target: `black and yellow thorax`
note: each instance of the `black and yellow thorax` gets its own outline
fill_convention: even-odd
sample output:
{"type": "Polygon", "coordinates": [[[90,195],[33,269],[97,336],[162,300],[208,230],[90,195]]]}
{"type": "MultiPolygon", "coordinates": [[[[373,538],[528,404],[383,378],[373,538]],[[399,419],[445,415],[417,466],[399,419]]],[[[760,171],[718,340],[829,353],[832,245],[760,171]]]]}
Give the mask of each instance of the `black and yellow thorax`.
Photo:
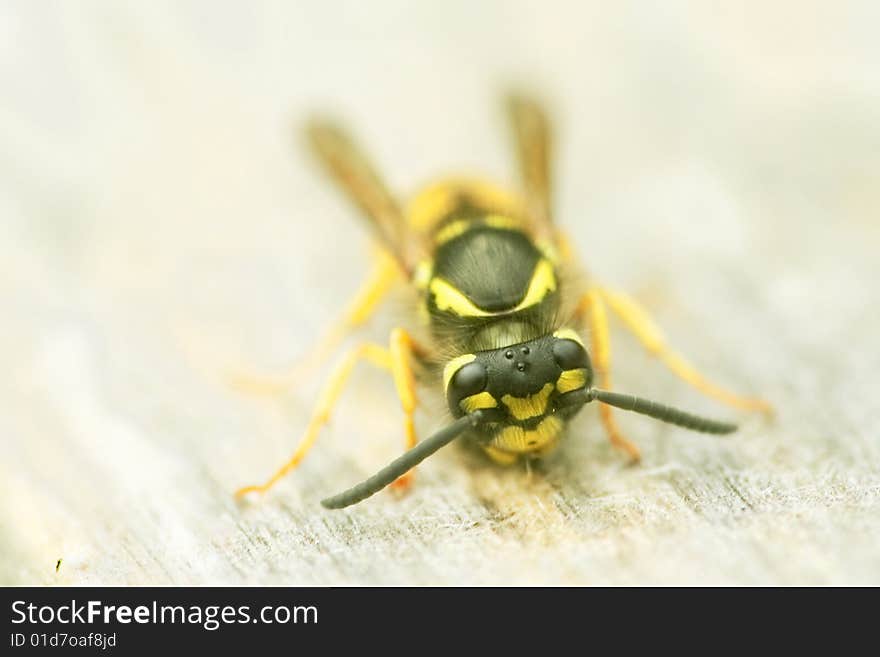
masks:
{"type": "Polygon", "coordinates": [[[429,242],[432,250],[429,258],[421,262],[414,275],[414,282],[423,295],[423,308],[436,335],[442,339],[455,332],[457,339],[475,343],[458,346],[476,349],[488,349],[510,344],[510,338],[529,339],[537,335],[536,330],[547,329],[548,320],[557,314],[560,286],[554,253],[536,244],[519,212],[521,208],[512,197],[503,196],[497,189],[482,186],[478,189],[460,188],[456,202],[450,202],[430,220],[429,242]],[[517,323],[534,326],[534,331],[520,326],[521,336],[508,335],[517,323]],[[500,323],[507,326],[502,335],[488,329],[500,323]]]}

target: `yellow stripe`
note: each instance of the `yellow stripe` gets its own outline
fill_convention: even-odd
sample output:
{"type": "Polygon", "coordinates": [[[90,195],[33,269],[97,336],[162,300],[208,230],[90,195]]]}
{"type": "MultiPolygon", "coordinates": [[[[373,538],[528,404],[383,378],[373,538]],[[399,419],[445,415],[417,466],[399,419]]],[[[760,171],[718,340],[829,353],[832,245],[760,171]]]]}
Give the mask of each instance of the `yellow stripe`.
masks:
{"type": "Polygon", "coordinates": [[[551,263],[545,259],[541,259],[538,263],[533,274],[527,293],[523,300],[515,309],[515,311],[521,310],[537,304],[543,300],[549,293],[556,289],[556,279],[554,269],[551,263]]]}
{"type": "Polygon", "coordinates": [[[443,372],[443,378],[444,392],[448,389],[449,382],[454,375],[460,368],[476,359],[476,354],[464,354],[449,361],[445,366],[443,372]]]}
{"type": "Polygon", "coordinates": [[[465,398],[458,404],[464,412],[469,413],[479,409],[489,408],[493,408],[497,407],[497,402],[493,396],[488,392],[485,391],[465,398]]]}
{"type": "Polygon", "coordinates": [[[468,219],[460,219],[447,224],[437,232],[434,238],[435,246],[439,246],[466,232],[470,226],[474,223],[474,220],[468,219]]]}
{"type": "Polygon", "coordinates": [[[522,222],[508,216],[497,214],[485,216],[481,223],[493,228],[504,229],[521,229],[523,226],[522,222]]]}
{"type": "Polygon", "coordinates": [[[462,292],[453,285],[441,277],[434,277],[429,284],[429,290],[434,296],[435,303],[438,309],[442,311],[448,310],[461,317],[480,317],[497,316],[516,312],[540,303],[548,294],[556,289],[556,276],[552,265],[547,259],[541,259],[536,266],[529,284],[528,289],[522,301],[512,310],[497,312],[488,312],[479,308],[462,292]]]}
{"type": "Polygon", "coordinates": [[[542,415],[546,413],[548,399],[554,388],[553,383],[548,383],[538,392],[522,398],[513,396],[508,394],[502,397],[502,401],[507,407],[512,415],[518,420],[523,420],[542,415]]]}
{"type": "Polygon", "coordinates": [[[492,313],[484,311],[475,306],[464,294],[443,278],[439,277],[434,277],[431,281],[429,288],[434,297],[435,304],[440,311],[450,311],[461,317],[490,316],[492,313]]]}
{"type": "Polygon", "coordinates": [[[576,389],[584,388],[586,384],[586,373],[585,369],[573,369],[562,372],[557,381],[556,386],[557,390],[561,393],[565,393],[576,389]]]}
{"type": "Polygon", "coordinates": [[[546,447],[554,442],[564,426],[562,420],[555,416],[550,416],[543,420],[534,430],[528,431],[518,426],[507,427],[497,434],[492,442],[492,446],[504,451],[520,453],[536,451],[546,447]]]}

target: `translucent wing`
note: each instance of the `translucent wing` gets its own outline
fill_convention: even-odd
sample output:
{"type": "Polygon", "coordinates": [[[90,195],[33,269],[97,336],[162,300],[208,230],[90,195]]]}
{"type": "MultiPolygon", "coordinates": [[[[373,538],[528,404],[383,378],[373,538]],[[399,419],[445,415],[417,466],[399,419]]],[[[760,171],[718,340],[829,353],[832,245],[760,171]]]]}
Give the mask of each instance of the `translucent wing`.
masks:
{"type": "Polygon", "coordinates": [[[423,251],[420,237],[409,229],[402,209],[364,153],[344,130],[334,122],[324,119],[315,119],[308,123],[306,130],[307,136],[316,155],[339,185],[368,218],[376,236],[397,260],[407,273],[411,274],[423,251]]]}
{"type": "Polygon", "coordinates": [[[549,240],[553,237],[552,214],[552,188],[550,159],[552,155],[552,138],[551,128],[545,112],[538,102],[525,95],[511,94],[507,99],[507,109],[513,129],[519,167],[529,213],[535,223],[535,228],[540,237],[549,240]]]}

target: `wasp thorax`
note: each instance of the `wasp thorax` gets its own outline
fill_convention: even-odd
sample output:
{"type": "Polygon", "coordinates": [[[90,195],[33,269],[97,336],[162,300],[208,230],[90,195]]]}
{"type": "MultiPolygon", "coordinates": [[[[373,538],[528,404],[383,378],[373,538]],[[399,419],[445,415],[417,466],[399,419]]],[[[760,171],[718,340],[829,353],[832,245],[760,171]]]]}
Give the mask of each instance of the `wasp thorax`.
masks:
{"type": "Polygon", "coordinates": [[[510,422],[526,425],[554,412],[560,397],[564,394],[590,386],[592,378],[589,357],[577,334],[571,329],[563,329],[552,334],[500,348],[480,351],[453,359],[446,367],[444,374],[447,400],[451,411],[456,416],[487,408],[498,408],[505,411],[510,422]]]}

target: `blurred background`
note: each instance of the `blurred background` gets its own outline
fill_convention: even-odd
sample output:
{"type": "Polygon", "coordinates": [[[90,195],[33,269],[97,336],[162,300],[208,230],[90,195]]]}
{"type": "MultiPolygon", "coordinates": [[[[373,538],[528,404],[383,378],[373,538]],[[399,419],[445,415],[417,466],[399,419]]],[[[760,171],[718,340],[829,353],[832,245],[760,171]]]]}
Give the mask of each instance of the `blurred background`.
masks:
{"type": "MultiPolygon", "coordinates": [[[[444,2],[3,2],[0,19],[0,583],[395,584],[880,583],[880,401],[878,246],[880,242],[880,5],[873,2],[444,2]],[[369,244],[359,219],[307,157],[297,127],[311,112],[328,111],[347,120],[402,198],[439,174],[473,171],[513,183],[514,169],[499,97],[513,83],[544,97],[557,123],[557,215],[592,274],[635,295],[655,314],[673,342],[715,380],[766,397],[779,409],[774,423],[716,406],[674,380],[625,334],[614,335],[620,389],[745,423],[739,435],[718,441],[627,416],[620,423],[644,451],[644,464],[632,469],[608,446],[592,411],[582,413],[568,445],[536,473],[487,467],[480,459],[449,449],[421,468],[415,490],[401,501],[386,493],[350,511],[326,513],[317,502],[385,464],[402,446],[398,408],[390,381],[367,369],[357,374],[332,424],[301,468],[260,501],[238,506],[230,495],[237,486],[261,481],[291,453],[322,379],[308,380],[280,400],[260,400],[234,393],[224,378],[233,368],[277,373],[298,360],[339,313],[369,267],[369,244]]],[[[398,303],[364,332],[380,341],[402,316],[398,303]]],[[[418,423],[424,433],[439,426],[438,403],[430,399],[418,423]]]]}

